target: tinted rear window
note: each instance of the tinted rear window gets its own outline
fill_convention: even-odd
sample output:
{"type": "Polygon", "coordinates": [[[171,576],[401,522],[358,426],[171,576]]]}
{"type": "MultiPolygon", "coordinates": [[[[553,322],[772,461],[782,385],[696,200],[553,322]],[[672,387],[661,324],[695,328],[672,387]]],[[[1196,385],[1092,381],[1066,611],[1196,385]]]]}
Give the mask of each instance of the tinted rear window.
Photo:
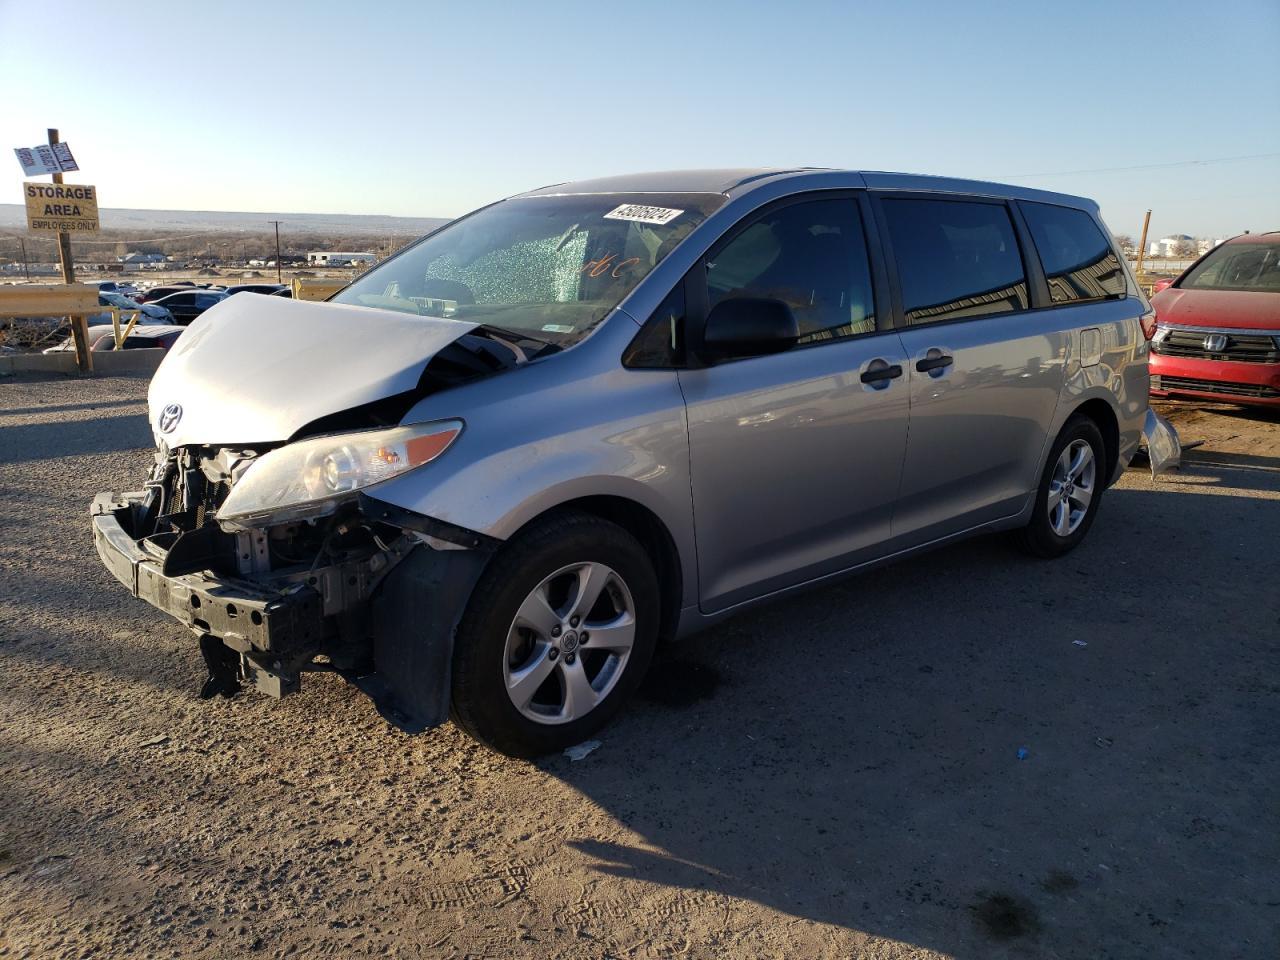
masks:
{"type": "Polygon", "coordinates": [[[1052,302],[1058,303],[1100,299],[1127,295],[1127,284],[1123,268],[1110,243],[1091,216],[1078,209],[1024,201],[1021,208],[1044,268],[1052,302]]]}
{"type": "Polygon", "coordinates": [[[1023,263],[1010,215],[1003,203],[897,198],[885,198],[883,205],[898,271],[906,323],[914,325],[973,318],[1028,308],[1028,290],[1023,263]]]}

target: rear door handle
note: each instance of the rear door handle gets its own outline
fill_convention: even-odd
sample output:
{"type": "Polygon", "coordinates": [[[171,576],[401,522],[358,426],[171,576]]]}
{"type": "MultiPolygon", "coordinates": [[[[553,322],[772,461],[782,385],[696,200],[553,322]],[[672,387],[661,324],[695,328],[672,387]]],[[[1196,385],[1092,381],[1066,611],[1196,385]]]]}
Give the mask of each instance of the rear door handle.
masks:
{"type": "Polygon", "coordinates": [[[930,355],[917,361],[915,365],[915,369],[920,372],[928,372],[941,369],[952,365],[954,361],[953,357],[939,351],[930,350],[930,355]]]}
{"type": "Polygon", "coordinates": [[[887,381],[901,377],[903,373],[902,367],[897,364],[890,365],[883,359],[872,360],[870,367],[861,374],[861,382],[865,384],[871,384],[884,383],[887,387],[887,381]]]}

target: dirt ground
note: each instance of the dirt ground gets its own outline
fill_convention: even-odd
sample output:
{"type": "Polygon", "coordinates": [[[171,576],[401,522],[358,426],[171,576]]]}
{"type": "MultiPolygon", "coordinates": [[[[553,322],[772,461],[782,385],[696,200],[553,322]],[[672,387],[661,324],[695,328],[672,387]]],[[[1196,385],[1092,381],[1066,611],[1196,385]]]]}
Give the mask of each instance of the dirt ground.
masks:
{"type": "Polygon", "coordinates": [[[1060,562],[1028,562],[996,537],[965,543],[754,612],[679,646],[585,760],[508,761],[475,745],[450,726],[411,737],[386,725],[363,696],[333,676],[307,677],[301,695],[279,703],[254,695],[202,703],[195,696],[202,672],[194,637],[120,588],[97,562],[88,531],[87,502],[98,489],[134,489],[150,458],[141,379],[16,381],[0,381],[0,957],[27,957],[784,958],[1275,958],[1280,952],[1280,599],[1275,560],[1280,539],[1280,417],[1191,405],[1174,411],[1184,440],[1206,439],[1179,476],[1158,482],[1134,468],[1111,490],[1086,544],[1060,562]]]}

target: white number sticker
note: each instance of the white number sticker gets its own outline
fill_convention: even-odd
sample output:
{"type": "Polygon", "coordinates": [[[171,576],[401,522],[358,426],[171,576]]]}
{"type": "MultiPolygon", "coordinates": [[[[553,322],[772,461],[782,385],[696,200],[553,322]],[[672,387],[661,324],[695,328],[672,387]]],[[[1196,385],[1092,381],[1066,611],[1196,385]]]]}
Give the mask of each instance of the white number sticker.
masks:
{"type": "Polygon", "coordinates": [[[684,210],[635,204],[622,204],[603,216],[607,219],[614,219],[658,225],[664,225],[670,222],[682,214],[684,210]]]}

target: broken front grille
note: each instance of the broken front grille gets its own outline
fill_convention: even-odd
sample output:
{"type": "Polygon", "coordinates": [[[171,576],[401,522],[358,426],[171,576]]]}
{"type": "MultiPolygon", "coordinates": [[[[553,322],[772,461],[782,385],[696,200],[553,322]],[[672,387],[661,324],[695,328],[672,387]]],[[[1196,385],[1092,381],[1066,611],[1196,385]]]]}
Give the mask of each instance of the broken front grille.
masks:
{"type": "Polygon", "coordinates": [[[154,527],[150,532],[173,532],[181,535],[211,523],[217,511],[230,492],[230,473],[225,463],[228,453],[208,448],[187,448],[171,452],[164,462],[159,463],[147,488],[155,491],[158,501],[150,515],[155,518],[154,527]]]}
{"type": "Polygon", "coordinates": [[[206,481],[195,488],[183,484],[179,479],[175,478],[174,488],[172,492],[174,508],[172,512],[191,519],[190,528],[197,528],[203,526],[207,519],[211,519],[227,494],[227,490],[223,484],[213,483],[206,481]]]}
{"type": "Polygon", "coordinates": [[[212,520],[218,508],[229,493],[229,484],[209,479],[195,463],[195,457],[178,458],[165,480],[165,508],[160,520],[170,525],[175,531],[184,532],[200,528],[207,522],[212,520]]]}

